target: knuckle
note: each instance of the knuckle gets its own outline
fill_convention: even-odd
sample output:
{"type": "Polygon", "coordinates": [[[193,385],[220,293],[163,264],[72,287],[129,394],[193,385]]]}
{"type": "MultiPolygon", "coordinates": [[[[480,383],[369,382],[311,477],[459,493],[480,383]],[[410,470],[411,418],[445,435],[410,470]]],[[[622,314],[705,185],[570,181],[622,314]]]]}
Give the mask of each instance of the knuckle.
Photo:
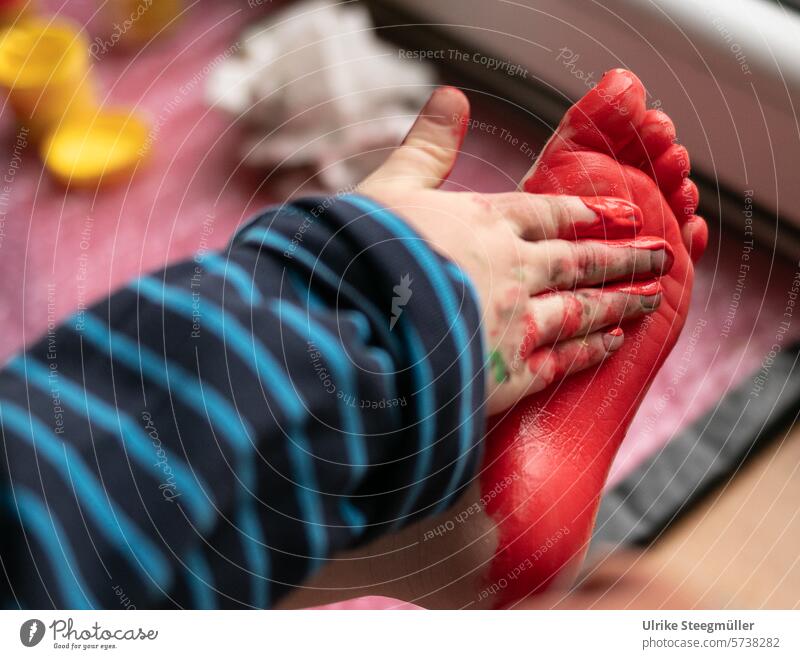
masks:
{"type": "Polygon", "coordinates": [[[539,378],[545,387],[549,386],[556,380],[556,370],[552,359],[548,358],[542,362],[539,371],[539,378]]]}
{"type": "Polygon", "coordinates": [[[405,146],[407,155],[413,162],[427,174],[440,171],[447,167],[452,157],[449,151],[441,146],[429,143],[425,141],[422,141],[405,146]]]}
{"type": "Polygon", "coordinates": [[[595,243],[591,242],[587,242],[582,244],[578,254],[578,267],[580,272],[585,276],[593,274],[597,269],[601,254],[601,248],[595,243]]]}
{"type": "Polygon", "coordinates": [[[552,225],[554,232],[559,232],[559,229],[566,227],[570,224],[571,219],[568,211],[564,203],[557,197],[548,197],[550,224],[552,225]]]}
{"type": "Polygon", "coordinates": [[[605,347],[603,342],[603,338],[600,333],[596,332],[594,334],[588,337],[585,342],[585,348],[583,351],[583,361],[586,366],[592,365],[598,361],[605,352],[605,347]]]}
{"type": "Polygon", "coordinates": [[[639,252],[636,248],[625,246],[607,247],[608,251],[603,263],[605,271],[616,273],[631,273],[635,271],[637,262],[640,257],[639,252]]]}
{"type": "Polygon", "coordinates": [[[586,263],[586,259],[584,247],[580,243],[567,242],[564,258],[557,260],[559,265],[564,274],[563,279],[565,283],[573,284],[580,280],[585,275],[586,263]]]}

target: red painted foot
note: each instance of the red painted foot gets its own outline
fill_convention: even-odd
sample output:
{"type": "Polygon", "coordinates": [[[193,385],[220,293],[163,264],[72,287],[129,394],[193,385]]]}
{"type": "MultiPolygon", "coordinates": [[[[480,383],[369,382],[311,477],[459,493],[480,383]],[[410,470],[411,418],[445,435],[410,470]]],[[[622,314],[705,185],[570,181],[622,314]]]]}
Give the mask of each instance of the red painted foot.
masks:
{"type": "Polygon", "coordinates": [[[663,111],[646,110],[644,88],[630,71],[614,70],[569,110],[522,185],[528,192],[590,196],[605,195],[627,198],[643,210],[642,235],[663,236],[674,249],[674,263],[668,275],[661,278],[662,304],[654,314],[623,325],[626,339],[621,349],[599,367],[526,399],[495,425],[487,443],[486,469],[482,476],[482,490],[490,502],[487,510],[499,528],[499,546],[491,567],[490,582],[499,585],[497,605],[506,604],[550,586],[555,580],[571,581],[582,560],[589,540],[601,494],[613,458],[650,383],[677,340],[687,313],[694,276],[692,262],[701,256],[707,241],[707,224],[695,214],[698,199],[696,186],[688,179],[689,159],[686,149],[674,143],[675,128],[663,111]]]}

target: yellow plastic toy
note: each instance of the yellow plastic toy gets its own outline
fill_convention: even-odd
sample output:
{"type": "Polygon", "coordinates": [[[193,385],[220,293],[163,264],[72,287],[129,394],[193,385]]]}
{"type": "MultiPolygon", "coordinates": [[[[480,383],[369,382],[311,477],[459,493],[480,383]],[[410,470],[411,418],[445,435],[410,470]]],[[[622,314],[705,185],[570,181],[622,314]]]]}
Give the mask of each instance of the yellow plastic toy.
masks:
{"type": "Polygon", "coordinates": [[[111,183],[129,174],[146,154],[146,147],[148,140],[148,125],[139,118],[127,111],[102,111],[91,117],[71,119],[48,136],[41,146],[42,157],[48,169],[54,177],[65,185],[82,186],[92,186],[102,183],[111,183]]]}
{"type": "Polygon", "coordinates": [[[88,57],[88,44],[75,27],[64,21],[35,18],[22,20],[0,34],[0,84],[8,90],[10,102],[20,123],[28,127],[34,139],[39,139],[69,115],[84,115],[95,110],[97,106],[95,94],[89,74],[88,57]]]}
{"type": "Polygon", "coordinates": [[[148,127],[141,119],[126,111],[111,111],[99,108],[91,75],[88,44],[75,26],[62,20],[35,18],[20,21],[0,34],[0,85],[7,88],[10,102],[20,123],[29,128],[32,139],[41,142],[41,153],[48,170],[59,180],[67,184],[88,185],[108,182],[134,170],[145,153],[148,140],[148,127]]]}

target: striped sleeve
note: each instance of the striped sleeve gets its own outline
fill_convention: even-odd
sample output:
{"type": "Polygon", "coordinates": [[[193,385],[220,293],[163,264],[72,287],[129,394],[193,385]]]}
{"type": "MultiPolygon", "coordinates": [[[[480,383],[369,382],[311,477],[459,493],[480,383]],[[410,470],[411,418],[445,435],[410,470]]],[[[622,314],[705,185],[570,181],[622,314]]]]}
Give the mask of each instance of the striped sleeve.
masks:
{"type": "Polygon", "coordinates": [[[328,557],[446,508],[471,480],[480,458],[484,421],[483,355],[477,300],[468,280],[457,267],[440,256],[400,218],[364,196],[350,195],[340,198],[307,198],[263,212],[240,230],[224,251],[199,253],[192,259],[143,277],[49,331],[38,343],[11,359],[0,373],[0,426],[4,452],[0,467],[2,515],[0,546],[6,606],[28,608],[269,607],[311,575],[328,557]]]}

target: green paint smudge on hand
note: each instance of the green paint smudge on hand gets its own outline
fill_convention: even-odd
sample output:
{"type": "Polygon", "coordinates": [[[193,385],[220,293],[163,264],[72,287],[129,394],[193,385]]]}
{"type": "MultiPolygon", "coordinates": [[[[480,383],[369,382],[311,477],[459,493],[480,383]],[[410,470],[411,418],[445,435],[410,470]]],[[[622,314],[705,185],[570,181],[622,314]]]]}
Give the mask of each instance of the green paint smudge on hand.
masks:
{"type": "Polygon", "coordinates": [[[500,383],[508,379],[508,372],[506,364],[499,350],[497,349],[493,349],[489,356],[489,362],[495,382],[500,383]]]}

